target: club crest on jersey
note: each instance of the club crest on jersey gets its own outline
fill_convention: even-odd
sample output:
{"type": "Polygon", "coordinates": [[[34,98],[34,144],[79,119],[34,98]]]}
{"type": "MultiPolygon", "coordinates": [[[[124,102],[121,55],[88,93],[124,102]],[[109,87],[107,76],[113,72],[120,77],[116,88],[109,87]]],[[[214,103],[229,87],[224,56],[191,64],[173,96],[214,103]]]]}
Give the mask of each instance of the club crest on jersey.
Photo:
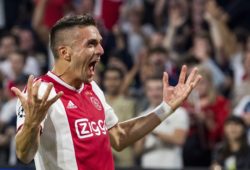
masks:
{"type": "Polygon", "coordinates": [[[102,111],[102,107],[100,101],[95,97],[91,96],[90,99],[91,103],[95,106],[96,109],[100,111],[101,109],[102,111]]]}

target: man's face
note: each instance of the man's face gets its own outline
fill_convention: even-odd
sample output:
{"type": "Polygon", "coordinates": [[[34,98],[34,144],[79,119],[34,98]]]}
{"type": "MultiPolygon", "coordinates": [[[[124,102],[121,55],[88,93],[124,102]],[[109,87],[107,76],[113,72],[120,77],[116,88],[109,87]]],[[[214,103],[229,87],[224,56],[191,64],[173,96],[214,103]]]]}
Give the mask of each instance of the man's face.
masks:
{"type": "Polygon", "coordinates": [[[27,51],[32,50],[32,49],[34,45],[34,41],[33,36],[31,31],[27,30],[21,30],[19,35],[20,43],[20,48],[25,51],[27,51]]]}
{"type": "Polygon", "coordinates": [[[25,66],[24,60],[24,56],[21,55],[16,53],[12,53],[9,55],[9,59],[11,66],[12,69],[16,75],[20,74],[23,72],[24,64],[25,66]]]}
{"type": "Polygon", "coordinates": [[[119,93],[119,90],[122,83],[122,80],[120,76],[119,72],[110,70],[111,71],[107,71],[104,76],[104,84],[105,92],[110,95],[115,95],[119,93]]]}
{"type": "Polygon", "coordinates": [[[149,62],[152,67],[152,71],[150,71],[155,73],[153,74],[160,74],[165,71],[165,67],[167,60],[166,61],[167,56],[163,53],[158,52],[151,54],[149,57],[149,62]]]}
{"type": "Polygon", "coordinates": [[[16,45],[14,38],[11,37],[11,36],[7,36],[9,37],[6,37],[1,40],[1,44],[0,49],[1,47],[1,52],[2,54],[0,55],[7,56],[17,48],[16,45]]]}
{"type": "Polygon", "coordinates": [[[197,59],[202,60],[208,55],[210,50],[209,43],[207,39],[203,38],[196,37],[194,40],[194,44],[193,51],[194,54],[197,59]]]}
{"type": "Polygon", "coordinates": [[[164,67],[166,62],[166,58],[167,58],[165,54],[164,53],[160,53],[159,52],[151,54],[151,56],[149,56],[149,62],[158,67],[160,67],[158,66],[164,67]]]}
{"type": "Polygon", "coordinates": [[[224,132],[227,139],[231,141],[233,140],[236,141],[234,140],[239,140],[242,136],[244,132],[244,128],[238,123],[232,122],[227,123],[224,127],[224,132]]]}
{"type": "Polygon", "coordinates": [[[163,96],[163,85],[161,80],[159,79],[160,80],[155,80],[151,79],[153,80],[147,80],[146,83],[146,94],[148,99],[150,103],[150,105],[155,105],[155,106],[161,103],[163,96]]]}
{"type": "Polygon", "coordinates": [[[100,60],[100,58],[104,51],[101,44],[102,38],[98,30],[95,26],[88,26],[84,27],[77,27],[76,29],[77,33],[76,34],[75,39],[72,43],[71,48],[72,50],[70,63],[69,65],[71,73],[73,73],[77,80],[79,80],[86,83],[92,81],[94,76],[96,63],[97,64],[100,60]]]}

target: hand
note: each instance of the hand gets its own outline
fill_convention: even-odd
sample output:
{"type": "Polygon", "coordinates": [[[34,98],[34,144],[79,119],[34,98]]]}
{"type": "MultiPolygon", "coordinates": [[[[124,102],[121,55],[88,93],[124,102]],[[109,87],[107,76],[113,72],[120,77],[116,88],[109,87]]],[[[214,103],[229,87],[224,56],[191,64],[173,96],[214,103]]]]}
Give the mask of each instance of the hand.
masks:
{"type": "Polygon", "coordinates": [[[168,75],[165,71],[164,73],[163,80],[163,101],[164,101],[174,110],[180,106],[183,102],[189,95],[193,89],[198,83],[201,78],[202,78],[201,75],[197,75],[197,73],[198,69],[196,68],[193,69],[187,79],[186,81],[187,68],[184,64],[182,67],[180,75],[178,84],[174,87],[175,86],[169,86],[168,79],[168,75]]]}
{"type": "Polygon", "coordinates": [[[49,100],[48,99],[50,93],[52,89],[53,85],[52,83],[49,83],[47,88],[42,98],[40,99],[38,95],[38,91],[41,83],[41,79],[37,81],[33,87],[33,81],[34,77],[31,75],[28,80],[27,87],[27,98],[18,88],[14,87],[10,89],[16,94],[16,96],[19,98],[25,113],[25,120],[24,125],[26,125],[34,127],[39,127],[41,123],[44,119],[50,106],[62,96],[63,92],[60,92],[54,96],[54,97],[49,100]]]}
{"type": "Polygon", "coordinates": [[[169,26],[175,29],[179,27],[183,24],[184,21],[182,17],[181,13],[178,9],[174,8],[172,8],[169,12],[169,26]]]}

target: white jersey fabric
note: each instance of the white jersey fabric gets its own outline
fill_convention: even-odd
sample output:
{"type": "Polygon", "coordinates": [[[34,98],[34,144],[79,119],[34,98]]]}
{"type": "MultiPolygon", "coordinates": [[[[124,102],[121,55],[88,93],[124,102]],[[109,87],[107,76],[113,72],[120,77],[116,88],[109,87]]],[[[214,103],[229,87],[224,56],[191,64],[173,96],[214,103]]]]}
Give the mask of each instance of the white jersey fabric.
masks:
{"type": "MultiPolygon", "coordinates": [[[[36,170],[68,170],[87,169],[85,168],[80,168],[77,162],[76,157],[77,154],[83,154],[81,153],[77,153],[73,143],[75,139],[73,139],[72,133],[67,114],[72,114],[69,112],[78,109],[80,110],[79,106],[85,103],[83,101],[79,101],[79,103],[73,102],[73,98],[69,95],[67,96],[63,96],[68,98],[68,102],[67,108],[60,98],[49,108],[48,113],[41,125],[42,127],[42,133],[40,139],[40,143],[37,154],[35,156],[35,160],[36,170]]],[[[104,95],[102,91],[94,81],[91,82],[92,89],[95,94],[99,99],[103,107],[105,115],[105,123],[106,127],[101,127],[91,122],[92,127],[92,131],[85,135],[93,136],[102,135],[107,135],[105,129],[108,129],[114,126],[118,121],[118,119],[114,113],[113,109],[108,105],[105,99],[104,95]]],[[[66,83],[51,72],[48,72],[45,76],[49,78],[70,92],[82,93],[85,85],[83,84],[80,89],[76,89],[66,83]]],[[[19,100],[18,99],[17,106],[17,128],[19,129],[23,124],[25,120],[25,114],[23,109],[19,100]]],[[[39,91],[39,97],[43,96],[49,82],[42,82],[39,91]]],[[[56,95],[56,91],[55,86],[54,86],[50,94],[49,99],[56,95]]],[[[84,131],[83,126],[79,135],[83,135],[82,137],[87,137],[80,133],[84,131]]],[[[75,127],[78,133],[78,128],[75,123],[75,127]]],[[[88,119],[84,117],[83,120],[88,119]]],[[[85,125],[83,121],[82,125],[85,125]]]]}

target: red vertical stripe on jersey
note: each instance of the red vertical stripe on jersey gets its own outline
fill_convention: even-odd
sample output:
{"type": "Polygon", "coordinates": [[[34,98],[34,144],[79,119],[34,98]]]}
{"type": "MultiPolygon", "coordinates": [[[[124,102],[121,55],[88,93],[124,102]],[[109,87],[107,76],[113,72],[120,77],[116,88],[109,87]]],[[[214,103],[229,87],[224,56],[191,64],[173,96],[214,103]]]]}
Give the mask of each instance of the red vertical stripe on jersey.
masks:
{"type": "Polygon", "coordinates": [[[91,84],[85,84],[83,90],[79,93],[75,91],[69,89],[60,84],[51,78],[47,76],[42,79],[46,81],[52,82],[57,93],[60,91],[64,91],[64,95],[60,98],[65,108],[73,142],[75,151],[75,155],[78,168],[78,170],[114,170],[114,165],[109,137],[108,132],[105,126],[105,116],[103,107],[101,102],[92,89],[91,84]]]}

